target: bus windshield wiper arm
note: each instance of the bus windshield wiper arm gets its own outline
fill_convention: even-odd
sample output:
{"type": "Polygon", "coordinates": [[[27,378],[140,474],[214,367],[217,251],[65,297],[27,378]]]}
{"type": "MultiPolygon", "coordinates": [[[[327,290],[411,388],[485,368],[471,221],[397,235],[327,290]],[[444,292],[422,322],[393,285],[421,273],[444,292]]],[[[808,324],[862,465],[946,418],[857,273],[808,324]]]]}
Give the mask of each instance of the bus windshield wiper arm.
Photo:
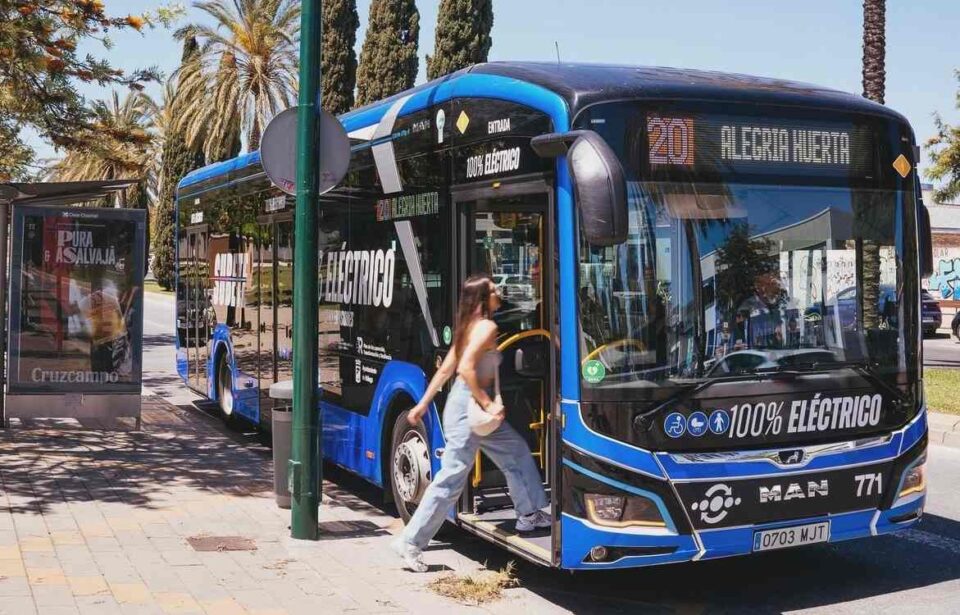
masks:
{"type": "Polygon", "coordinates": [[[696,383],[676,393],[654,407],[639,413],[634,417],[634,427],[642,431],[649,427],[650,421],[653,417],[657,416],[661,411],[695,395],[715,384],[727,382],[735,382],[747,380],[761,380],[769,378],[776,372],[754,372],[744,371],[738,373],[725,376],[710,377],[701,382],[696,383]]]}
{"type": "Polygon", "coordinates": [[[823,370],[841,368],[848,368],[854,370],[862,377],[876,387],[882,390],[891,396],[898,405],[904,403],[905,394],[895,386],[891,385],[887,382],[873,369],[873,365],[865,361],[850,361],[833,360],[829,361],[815,361],[800,363],[791,367],[795,369],[798,367],[807,368],[802,371],[819,370],[823,370]]]}

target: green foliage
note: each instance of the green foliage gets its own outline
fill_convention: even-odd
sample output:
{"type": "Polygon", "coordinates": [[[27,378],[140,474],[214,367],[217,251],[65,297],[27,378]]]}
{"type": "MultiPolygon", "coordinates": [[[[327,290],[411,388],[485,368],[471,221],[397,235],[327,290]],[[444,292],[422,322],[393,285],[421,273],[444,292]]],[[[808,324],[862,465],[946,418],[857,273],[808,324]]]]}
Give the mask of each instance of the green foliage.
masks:
{"type": "Polygon", "coordinates": [[[960,370],[941,368],[924,368],[923,380],[925,391],[925,400],[929,408],[934,411],[950,414],[960,415],[960,397],[956,394],[960,387],[960,370]]]}
{"type": "Polygon", "coordinates": [[[81,144],[72,144],[66,148],[66,156],[51,167],[50,172],[52,179],[59,181],[70,181],[136,179],[140,181],[129,189],[117,194],[117,206],[145,208],[150,194],[155,192],[157,178],[154,172],[155,148],[158,142],[157,136],[152,130],[159,109],[150,97],[139,91],[131,91],[122,100],[116,91],[109,100],[94,101],[88,108],[91,136],[81,144]]]}
{"type": "MultiPolygon", "coordinates": [[[[944,182],[934,193],[936,199],[940,202],[948,202],[960,196],[960,127],[947,124],[938,113],[935,117],[937,133],[924,144],[932,163],[926,174],[929,179],[944,182]]],[[[960,88],[956,96],[956,108],[960,111],[960,88]]],[[[954,73],[960,83],[960,69],[954,73]]]]}
{"type": "MultiPolygon", "coordinates": [[[[175,228],[175,208],[176,186],[186,174],[204,164],[203,149],[188,146],[182,130],[176,126],[176,119],[182,111],[184,104],[175,75],[167,84],[167,93],[163,110],[167,117],[165,136],[163,143],[160,170],[160,185],[151,223],[151,241],[153,256],[153,271],[158,284],[165,289],[172,289],[174,284],[175,228]]],[[[199,47],[194,37],[188,36],[184,39],[182,63],[194,62],[199,54],[199,47]]]]}
{"type": "Polygon", "coordinates": [[[231,157],[240,149],[236,136],[238,127],[244,134],[249,152],[258,149],[263,130],[273,115],[295,104],[297,91],[300,3],[296,0],[210,0],[195,3],[217,25],[191,24],[175,33],[180,38],[195,36],[200,44],[200,53],[196,61],[185,64],[181,69],[180,82],[187,103],[180,121],[190,146],[203,145],[209,163],[231,157]]]}
{"type": "Polygon", "coordinates": [[[785,291],[779,285],[779,263],[777,258],[770,256],[777,251],[772,241],[765,238],[753,239],[750,235],[749,225],[737,224],[732,227],[723,245],[718,248],[716,264],[716,285],[719,304],[728,310],[737,310],[756,296],[770,307],[779,304],[785,296],[785,291]]]}
{"type": "Polygon", "coordinates": [[[347,112],[353,107],[357,68],[357,60],[355,51],[356,33],[359,26],[359,19],[356,6],[356,0],[326,0],[323,5],[322,74],[322,108],[335,115],[347,112]]]}
{"type": "Polygon", "coordinates": [[[9,137],[14,127],[31,126],[57,147],[84,147],[91,137],[95,114],[76,90],[77,82],[95,83],[102,86],[121,85],[140,90],[145,82],[157,79],[159,74],[154,69],[138,70],[127,74],[91,54],[78,53],[78,48],[84,40],[98,39],[109,49],[108,32],[130,28],[138,30],[158,24],[167,26],[183,9],[163,8],[152,14],[117,16],[106,14],[103,0],[0,0],[0,123],[4,128],[4,144],[13,143],[19,163],[4,162],[0,172],[10,176],[22,168],[25,151],[19,139],[9,137]]]}
{"type": "Polygon", "coordinates": [[[0,182],[11,181],[26,181],[30,174],[29,167],[33,157],[33,152],[18,136],[19,131],[11,121],[0,119],[0,151],[2,155],[0,159],[0,182]]]}
{"type": "Polygon", "coordinates": [[[427,56],[427,77],[432,80],[477,63],[486,62],[492,42],[490,34],[493,24],[493,11],[492,0],[442,0],[439,8],[435,39],[435,52],[433,56],[427,56]]]}
{"type": "Polygon", "coordinates": [[[365,105],[413,87],[418,70],[419,13],[413,0],[373,0],[370,6],[368,25],[360,57],[357,78],[357,105],[365,105]]]}

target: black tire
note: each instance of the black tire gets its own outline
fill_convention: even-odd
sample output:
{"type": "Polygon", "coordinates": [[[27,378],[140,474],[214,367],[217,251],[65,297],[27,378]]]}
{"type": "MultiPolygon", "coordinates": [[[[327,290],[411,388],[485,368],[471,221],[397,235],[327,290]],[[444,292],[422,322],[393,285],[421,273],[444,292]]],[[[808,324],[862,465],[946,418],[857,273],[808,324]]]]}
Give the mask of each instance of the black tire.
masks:
{"type": "Polygon", "coordinates": [[[408,411],[402,411],[394,422],[388,464],[389,478],[394,502],[403,521],[407,523],[416,509],[417,504],[428,486],[432,477],[430,444],[423,421],[418,421],[414,427],[407,422],[408,411]]]}
{"type": "Polygon", "coordinates": [[[232,427],[236,422],[236,413],[234,412],[233,381],[232,373],[228,362],[225,357],[221,357],[217,363],[217,401],[221,417],[225,424],[232,427]]]}
{"type": "Polygon", "coordinates": [[[960,342],[960,323],[959,323],[953,327],[953,334],[960,342]]]}

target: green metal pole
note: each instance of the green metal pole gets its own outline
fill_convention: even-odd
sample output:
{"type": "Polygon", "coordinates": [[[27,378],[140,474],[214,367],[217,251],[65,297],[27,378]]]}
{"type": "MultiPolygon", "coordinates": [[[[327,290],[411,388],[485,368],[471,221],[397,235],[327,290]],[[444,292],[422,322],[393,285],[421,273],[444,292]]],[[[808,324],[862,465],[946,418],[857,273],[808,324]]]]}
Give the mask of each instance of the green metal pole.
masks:
{"type": "Polygon", "coordinates": [[[293,362],[294,382],[292,446],[289,474],[292,500],[291,513],[291,537],[298,539],[317,540],[321,477],[318,413],[318,300],[317,227],[319,152],[319,120],[321,65],[322,0],[301,0],[299,103],[297,151],[297,187],[294,238],[294,345],[293,362]]]}

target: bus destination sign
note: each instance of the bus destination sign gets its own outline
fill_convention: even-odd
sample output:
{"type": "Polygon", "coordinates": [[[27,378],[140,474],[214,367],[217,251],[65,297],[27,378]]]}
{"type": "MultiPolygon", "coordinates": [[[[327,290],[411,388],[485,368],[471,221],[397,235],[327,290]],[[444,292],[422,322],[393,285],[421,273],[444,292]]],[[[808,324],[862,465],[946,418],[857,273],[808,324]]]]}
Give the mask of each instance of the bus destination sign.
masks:
{"type": "Polygon", "coordinates": [[[827,174],[869,173],[871,153],[862,131],[857,131],[852,124],[816,123],[740,117],[648,113],[646,117],[647,159],[652,172],[681,168],[746,173],[827,174]]]}

